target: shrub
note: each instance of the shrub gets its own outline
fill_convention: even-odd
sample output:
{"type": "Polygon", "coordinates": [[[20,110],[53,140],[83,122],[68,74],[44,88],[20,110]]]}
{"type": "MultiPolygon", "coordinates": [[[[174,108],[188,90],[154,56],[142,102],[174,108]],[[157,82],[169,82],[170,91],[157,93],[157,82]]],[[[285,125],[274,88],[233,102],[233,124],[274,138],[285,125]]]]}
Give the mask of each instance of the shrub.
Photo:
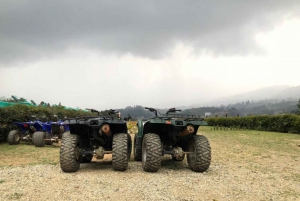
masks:
{"type": "Polygon", "coordinates": [[[274,132],[291,133],[295,133],[300,134],[300,116],[292,114],[287,114],[283,115],[276,115],[272,116],[268,115],[255,116],[239,117],[219,117],[207,118],[205,119],[207,122],[209,126],[221,126],[231,128],[241,128],[245,129],[270,131],[274,132]]]}

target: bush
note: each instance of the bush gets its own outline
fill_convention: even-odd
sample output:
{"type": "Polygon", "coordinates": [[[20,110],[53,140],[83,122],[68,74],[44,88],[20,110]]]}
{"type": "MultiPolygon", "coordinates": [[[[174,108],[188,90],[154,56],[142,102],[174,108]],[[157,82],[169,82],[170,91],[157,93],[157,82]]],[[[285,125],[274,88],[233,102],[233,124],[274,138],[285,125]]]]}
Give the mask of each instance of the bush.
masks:
{"type": "Polygon", "coordinates": [[[254,130],[267,131],[275,132],[290,133],[295,133],[300,134],[300,116],[292,114],[286,114],[284,115],[276,115],[272,116],[268,115],[255,116],[239,117],[219,117],[207,118],[205,119],[207,122],[209,126],[214,126],[241,128],[254,130]]]}

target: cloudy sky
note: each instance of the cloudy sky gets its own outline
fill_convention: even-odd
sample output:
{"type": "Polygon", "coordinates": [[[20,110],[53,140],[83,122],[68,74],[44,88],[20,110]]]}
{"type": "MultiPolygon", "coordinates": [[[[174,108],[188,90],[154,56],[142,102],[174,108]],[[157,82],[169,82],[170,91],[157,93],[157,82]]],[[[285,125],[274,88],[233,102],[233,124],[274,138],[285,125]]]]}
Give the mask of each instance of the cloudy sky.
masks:
{"type": "Polygon", "coordinates": [[[140,105],[152,107],[168,107],[206,103],[212,100],[273,85],[287,85],[296,86],[300,85],[300,0],[264,0],[260,1],[250,0],[237,1],[233,0],[196,0],[185,1],[181,0],[149,1],[73,1],[65,0],[55,1],[25,0],[21,1],[1,0],[0,13],[0,96],[16,95],[24,98],[56,104],[60,102],[66,106],[83,108],[90,107],[97,109],[121,108],[130,105],[140,105]]]}

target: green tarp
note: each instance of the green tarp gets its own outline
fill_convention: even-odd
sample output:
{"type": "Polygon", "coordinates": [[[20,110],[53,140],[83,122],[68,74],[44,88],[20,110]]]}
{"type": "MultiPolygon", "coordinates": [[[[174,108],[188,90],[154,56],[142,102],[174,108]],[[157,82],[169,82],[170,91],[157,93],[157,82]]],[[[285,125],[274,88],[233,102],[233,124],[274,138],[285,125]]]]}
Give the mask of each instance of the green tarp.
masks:
{"type": "MultiPolygon", "coordinates": [[[[23,104],[33,106],[37,106],[34,101],[29,102],[25,99],[24,98],[20,99],[15,96],[12,96],[12,98],[16,101],[18,102],[7,102],[0,99],[0,108],[2,107],[6,107],[18,104],[23,104]],[[21,100],[23,101],[20,101],[21,100]]],[[[80,108],[76,108],[66,107],[64,106],[65,109],[70,110],[80,111],[81,109],[80,108]]],[[[42,102],[42,105],[39,105],[45,107],[50,107],[50,104],[49,104],[42,102]]],[[[52,105],[52,107],[57,107],[57,105],[52,105]]],[[[81,110],[83,111],[88,111],[86,110],[81,110]]]]}
{"type": "MultiPolygon", "coordinates": [[[[11,106],[18,104],[23,104],[32,106],[36,106],[35,105],[26,101],[22,102],[14,103],[16,102],[10,102],[0,101],[0,108],[11,106]]],[[[82,109],[78,108],[64,107],[65,109],[70,110],[74,110],[79,111],[82,109]]],[[[49,106],[45,103],[41,106],[46,107],[47,107],[49,106]]],[[[52,105],[52,107],[58,106],[56,105],[52,105]]],[[[84,111],[88,111],[86,110],[81,110],[84,111]]]]}
{"type": "Polygon", "coordinates": [[[32,106],[34,105],[28,102],[18,102],[20,103],[8,102],[0,101],[0,107],[6,107],[18,104],[32,105],[32,106]]]}

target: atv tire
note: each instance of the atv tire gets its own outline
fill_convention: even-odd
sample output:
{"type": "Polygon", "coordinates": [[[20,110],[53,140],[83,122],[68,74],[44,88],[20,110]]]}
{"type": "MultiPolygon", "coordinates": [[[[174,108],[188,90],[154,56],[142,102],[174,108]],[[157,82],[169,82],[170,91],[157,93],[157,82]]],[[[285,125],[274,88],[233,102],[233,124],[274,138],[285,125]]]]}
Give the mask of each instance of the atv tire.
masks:
{"type": "Polygon", "coordinates": [[[112,165],[114,170],[120,171],[124,171],[127,169],[128,165],[128,148],[129,150],[128,134],[120,133],[119,134],[115,134],[113,137],[112,148],[112,165]]]}
{"type": "Polygon", "coordinates": [[[161,141],[159,136],[155,134],[146,134],[143,139],[142,148],[142,166],[144,171],[149,172],[157,172],[161,165],[162,148],[161,141]]]}
{"type": "Polygon", "coordinates": [[[142,150],[140,146],[138,145],[137,144],[137,134],[135,134],[134,141],[134,160],[137,161],[141,161],[142,159],[142,150]]]}
{"type": "Polygon", "coordinates": [[[45,132],[41,132],[39,131],[34,133],[32,139],[33,137],[33,142],[36,147],[44,147],[46,143],[45,142],[46,134],[45,132]]]}
{"type": "Polygon", "coordinates": [[[20,140],[20,131],[16,130],[11,130],[13,131],[10,131],[8,135],[7,140],[10,145],[14,145],[19,144],[20,140]]]}
{"type": "Polygon", "coordinates": [[[74,172],[78,171],[80,167],[80,163],[82,159],[80,155],[80,141],[79,136],[71,134],[69,135],[65,135],[62,140],[62,143],[60,149],[60,163],[61,169],[65,172],[74,172]]]}
{"type": "Polygon", "coordinates": [[[129,161],[131,156],[132,148],[132,140],[130,135],[128,133],[127,135],[127,160],[129,161]]]}
{"type": "Polygon", "coordinates": [[[187,160],[190,167],[193,171],[198,172],[203,172],[207,170],[209,168],[211,160],[211,148],[208,140],[205,136],[201,135],[195,135],[190,138],[187,149],[188,152],[195,152],[192,154],[188,154],[187,156],[187,160]]]}
{"type": "Polygon", "coordinates": [[[62,139],[66,136],[70,135],[70,131],[67,131],[63,133],[61,139],[62,139]]]}

